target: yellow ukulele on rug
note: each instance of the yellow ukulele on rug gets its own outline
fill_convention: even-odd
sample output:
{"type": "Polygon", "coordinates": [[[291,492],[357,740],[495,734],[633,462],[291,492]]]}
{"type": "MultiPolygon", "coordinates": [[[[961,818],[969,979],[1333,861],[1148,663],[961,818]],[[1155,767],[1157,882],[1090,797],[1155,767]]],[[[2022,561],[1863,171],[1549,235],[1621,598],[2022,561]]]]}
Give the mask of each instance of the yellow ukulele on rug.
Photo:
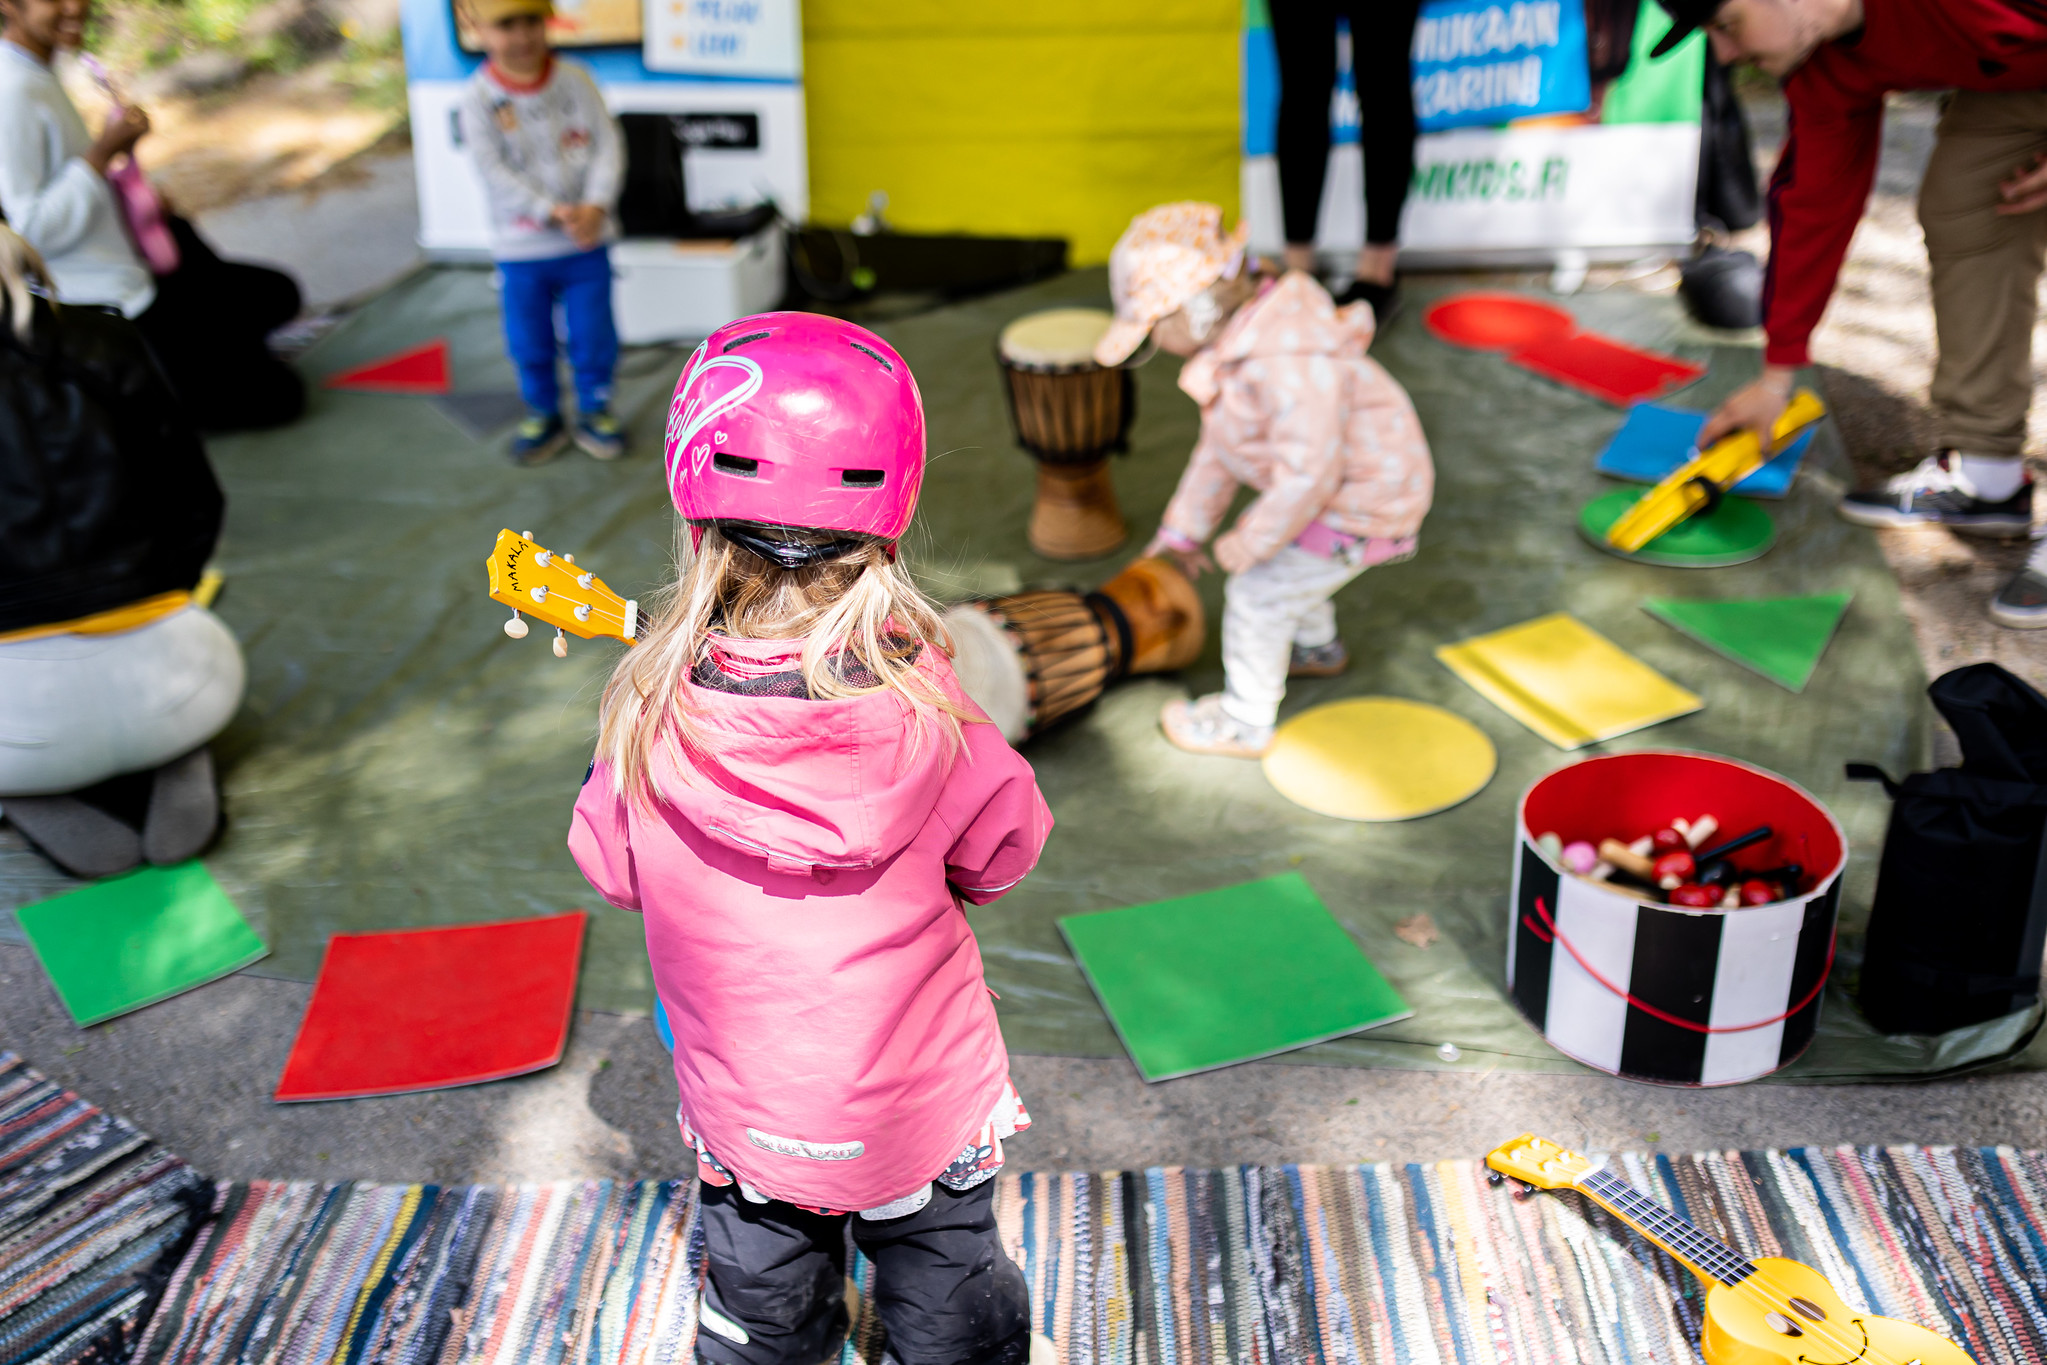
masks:
{"type": "Polygon", "coordinates": [[[1692,1271],[1706,1284],[1701,1352],[1708,1365],[1975,1365],[1962,1348],[1924,1328],[1855,1310],[1846,1304],[1822,1275],[1801,1263],[1780,1258],[1746,1259],[1583,1156],[1528,1132],[1495,1149],[1485,1160],[1492,1169],[1542,1189],[1576,1189],[1630,1225],[1692,1271]]]}
{"type": "Polygon", "coordinates": [[[517,535],[508,529],[501,531],[486,562],[489,578],[489,597],[513,608],[512,617],[503,624],[506,635],[519,640],[529,633],[522,611],[556,627],[553,650],[557,657],[566,657],[565,631],[586,638],[610,638],[637,645],[640,623],[637,600],[623,598],[591,573],[575,564],[574,556],[554,553],[532,541],[531,534],[517,535]]]}

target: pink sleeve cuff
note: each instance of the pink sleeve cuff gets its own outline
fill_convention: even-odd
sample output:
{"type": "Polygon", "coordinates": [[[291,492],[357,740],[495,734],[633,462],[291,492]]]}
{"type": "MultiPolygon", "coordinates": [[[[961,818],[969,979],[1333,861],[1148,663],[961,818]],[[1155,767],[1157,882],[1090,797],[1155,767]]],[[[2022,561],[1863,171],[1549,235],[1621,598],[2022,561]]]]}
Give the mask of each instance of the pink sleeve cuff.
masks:
{"type": "Polygon", "coordinates": [[[1199,548],[1200,542],[1185,535],[1167,525],[1161,524],[1154,539],[1169,548],[1181,552],[1191,552],[1199,548]]]}

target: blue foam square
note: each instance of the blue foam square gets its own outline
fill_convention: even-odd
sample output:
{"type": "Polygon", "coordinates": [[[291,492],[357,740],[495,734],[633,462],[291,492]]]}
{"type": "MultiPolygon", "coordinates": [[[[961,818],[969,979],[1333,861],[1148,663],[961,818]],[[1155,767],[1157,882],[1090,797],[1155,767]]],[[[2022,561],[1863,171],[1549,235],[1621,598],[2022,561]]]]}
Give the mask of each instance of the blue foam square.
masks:
{"type": "MultiPolygon", "coordinates": [[[[1706,414],[1643,402],[1631,408],[1623,424],[1599,456],[1595,468],[1599,472],[1625,480],[1654,484],[1678,468],[1693,455],[1696,438],[1706,420],[1706,414]]],[[[1815,429],[1809,428],[1780,453],[1735,486],[1732,491],[1751,497],[1781,499],[1787,495],[1802,460],[1811,444],[1815,429]]]]}

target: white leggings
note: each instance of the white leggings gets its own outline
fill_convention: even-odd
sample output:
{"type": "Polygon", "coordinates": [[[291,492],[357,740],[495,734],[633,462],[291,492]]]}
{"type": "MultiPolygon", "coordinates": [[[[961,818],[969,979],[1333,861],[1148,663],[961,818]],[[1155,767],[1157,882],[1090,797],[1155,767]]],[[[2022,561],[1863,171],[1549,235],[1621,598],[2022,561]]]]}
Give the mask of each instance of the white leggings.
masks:
{"type": "Polygon", "coordinates": [[[1290,543],[1266,560],[1227,579],[1221,634],[1226,686],[1221,703],[1224,712],[1245,725],[1272,726],[1285,693],[1292,646],[1311,648],[1328,644],[1337,637],[1332,595],[1364,571],[1362,543],[1325,558],[1290,543]]]}
{"type": "Polygon", "coordinates": [[[0,645],[0,796],[50,795],[78,790],[119,774],[151,770],[204,744],[228,724],[245,693],[245,665],[236,639],[215,615],[192,605],[135,630],[111,635],[57,635],[0,645]]]}

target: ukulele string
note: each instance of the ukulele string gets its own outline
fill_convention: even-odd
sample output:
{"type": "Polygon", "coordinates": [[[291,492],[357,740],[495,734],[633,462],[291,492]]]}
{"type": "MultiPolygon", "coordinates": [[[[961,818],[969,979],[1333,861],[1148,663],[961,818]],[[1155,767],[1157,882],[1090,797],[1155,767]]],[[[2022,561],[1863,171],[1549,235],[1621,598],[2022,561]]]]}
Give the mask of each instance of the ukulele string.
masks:
{"type": "Polygon", "coordinates": [[[1878,1350],[1866,1338],[1860,1345],[1851,1337],[1838,1335],[1830,1320],[1810,1321],[1792,1305],[1796,1297],[1753,1261],[1745,1258],[1656,1202],[1619,1177],[1602,1168],[1589,1174],[1577,1187],[1615,1215],[1663,1248],[1732,1289],[1799,1324],[1803,1333],[1831,1349],[1845,1353],[1844,1360],[1873,1365],[1904,1365],[1900,1358],[1878,1350]],[[1721,1252],[1751,1272],[1732,1283],[1708,1266],[1673,1245],[1677,1239],[1646,1225],[1653,1220],[1642,1213],[1625,1207],[1620,1195],[1630,1196],[1645,1209],[1694,1236],[1711,1250],[1721,1252]],[[1604,1174],[1607,1184],[1617,1189],[1618,1193],[1593,1189],[1587,1181],[1604,1174]]]}
{"type": "MultiPolygon", "coordinates": [[[[1608,1171],[1600,1171],[1615,1191],[1594,1191],[1588,1186],[1580,1186],[1605,1207],[1644,1235],[1733,1290],[1795,1322],[1805,1317],[1791,1303],[1795,1297],[1758,1265],[1708,1235],[1608,1171]],[[1730,1281],[1704,1261],[1680,1251],[1673,1245],[1678,1239],[1648,1224],[1661,1221],[1674,1224],[1708,1248],[1749,1272],[1738,1280],[1730,1281]],[[1623,1196],[1629,1197],[1638,1208],[1630,1207],[1623,1196]]],[[[1857,1344],[1852,1337],[1837,1336],[1830,1320],[1805,1320],[1799,1322],[1802,1332],[1830,1348],[1846,1353],[1845,1359],[1877,1365],[1899,1365],[1893,1357],[1857,1344]]]]}

